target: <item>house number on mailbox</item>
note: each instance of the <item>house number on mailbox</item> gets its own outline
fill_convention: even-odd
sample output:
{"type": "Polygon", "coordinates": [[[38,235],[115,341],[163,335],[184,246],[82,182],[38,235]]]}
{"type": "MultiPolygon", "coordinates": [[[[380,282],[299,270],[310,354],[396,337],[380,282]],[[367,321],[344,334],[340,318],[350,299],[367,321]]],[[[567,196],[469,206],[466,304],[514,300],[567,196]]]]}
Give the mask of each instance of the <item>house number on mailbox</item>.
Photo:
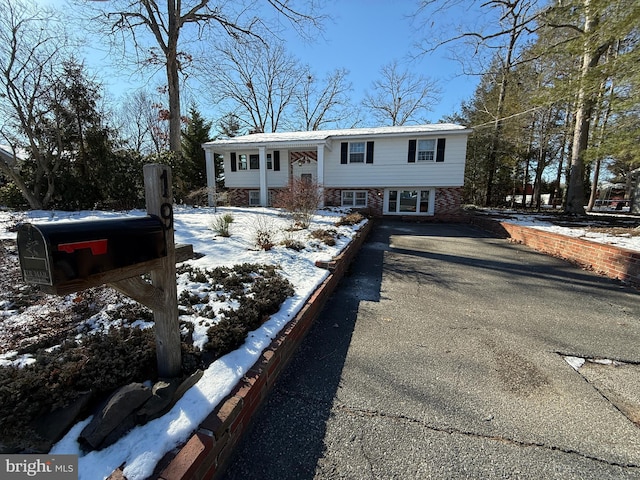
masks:
{"type": "MultiPolygon", "coordinates": [[[[171,203],[166,202],[161,204],[160,209],[160,216],[164,224],[165,231],[173,228],[173,211],[171,203]]],[[[165,168],[160,176],[160,180],[162,181],[162,198],[170,198],[169,191],[168,172],[165,168]]]]}

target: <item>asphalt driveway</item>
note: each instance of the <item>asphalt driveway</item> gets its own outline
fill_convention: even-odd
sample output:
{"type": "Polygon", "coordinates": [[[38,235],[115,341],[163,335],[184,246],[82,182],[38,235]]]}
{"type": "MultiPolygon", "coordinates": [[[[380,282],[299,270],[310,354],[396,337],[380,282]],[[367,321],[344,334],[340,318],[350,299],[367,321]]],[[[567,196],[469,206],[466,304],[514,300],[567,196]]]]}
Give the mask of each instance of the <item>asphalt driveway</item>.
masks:
{"type": "Polygon", "coordinates": [[[613,479],[640,478],[640,428],[631,420],[640,421],[640,293],[556,259],[510,243],[464,224],[414,224],[386,221],[376,225],[353,265],[351,274],[343,280],[272,393],[227,470],[226,479],[409,479],[512,478],[613,479]],[[616,362],[588,363],[577,372],[564,358],[570,356],[616,362]]]}

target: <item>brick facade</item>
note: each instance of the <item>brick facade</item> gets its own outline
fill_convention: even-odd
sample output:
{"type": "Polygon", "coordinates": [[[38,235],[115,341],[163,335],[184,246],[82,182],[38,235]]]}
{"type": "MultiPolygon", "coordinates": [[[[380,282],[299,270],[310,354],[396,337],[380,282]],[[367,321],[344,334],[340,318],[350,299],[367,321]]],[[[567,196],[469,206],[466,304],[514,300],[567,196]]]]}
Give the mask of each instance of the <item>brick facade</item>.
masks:
{"type": "MultiPolygon", "coordinates": [[[[227,201],[230,206],[249,206],[249,191],[259,191],[259,188],[231,188],[227,190],[227,201]]],[[[275,201],[277,197],[278,192],[283,189],[271,188],[268,191],[269,197],[275,201]]]]}
{"type": "Polygon", "coordinates": [[[444,188],[436,188],[434,213],[436,216],[445,215],[459,215],[461,210],[463,187],[446,187],[444,188]]]}
{"type": "MultiPolygon", "coordinates": [[[[384,207],[384,187],[373,187],[363,188],[359,187],[347,188],[338,188],[324,187],[325,206],[330,207],[338,207],[342,205],[342,191],[346,190],[359,191],[367,190],[367,208],[357,209],[363,211],[372,216],[379,216],[383,215],[384,207]]],[[[444,187],[435,189],[434,219],[455,219],[460,215],[462,199],[462,187],[444,187]]],[[[228,190],[228,201],[231,206],[249,206],[249,191],[254,191],[257,189],[236,188],[228,190]]],[[[275,198],[279,189],[270,189],[269,192],[275,198]]]]}
{"type": "Polygon", "coordinates": [[[382,215],[383,209],[384,193],[384,189],[372,187],[368,188],[333,188],[325,187],[324,191],[325,201],[325,206],[331,206],[338,207],[342,205],[342,190],[349,190],[358,191],[367,190],[367,208],[357,209],[359,210],[365,211],[370,214],[376,216],[382,215]]]}

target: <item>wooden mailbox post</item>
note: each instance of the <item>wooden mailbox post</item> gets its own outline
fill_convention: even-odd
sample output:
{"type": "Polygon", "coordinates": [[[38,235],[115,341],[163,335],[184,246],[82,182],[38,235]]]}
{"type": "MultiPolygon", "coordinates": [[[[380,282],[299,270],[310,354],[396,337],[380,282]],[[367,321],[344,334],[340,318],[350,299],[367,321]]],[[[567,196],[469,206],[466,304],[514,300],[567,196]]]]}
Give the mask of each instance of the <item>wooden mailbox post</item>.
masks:
{"type": "Polygon", "coordinates": [[[157,164],[144,165],[144,182],[147,213],[162,220],[165,231],[167,254],[161,261],[161,266],[150,271],[151,285],[138,276],[110,283],[113,287],[150,308],[154,314],[158,368],[159,377],[170,378],[181,376],[181,347],[178,316],[176,274],[176,261],[173,216],[172,177],[170,166],[157,164]]]}
{"type": "Polygon", "coordinates": [[[146,202],[148,217],[139,219],[110,220],[53,226],[37,226],[26,224],[18,230],[18,249],[23,277],[26,282],[40,284],[44,292],[63,295],[105,284],[112,287],[151,309],[154,313],[158,372],[160,378],[173,378],[181,376],[181,347],[177,305],[176,260],[181,261],[191,258],[193,253],[191,245],[179,247],[177,254],[174,238],[172,183],[171,168],[165,165],[152,164],[144,166],[144,178],[146,202]],[[151,283],[147,282],[140,275],[150,273],[151,283]],[[124,232],[113,231],[117,228],[128,230],[124,232]]]}

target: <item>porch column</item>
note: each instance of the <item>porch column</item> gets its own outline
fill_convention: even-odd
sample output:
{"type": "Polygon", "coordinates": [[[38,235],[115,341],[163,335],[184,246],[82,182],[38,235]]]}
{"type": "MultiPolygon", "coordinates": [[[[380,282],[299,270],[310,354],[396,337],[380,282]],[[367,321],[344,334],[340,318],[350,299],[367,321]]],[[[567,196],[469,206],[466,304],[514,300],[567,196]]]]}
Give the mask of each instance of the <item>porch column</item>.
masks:
{"type": "Polygon", "coordinates": [[[325,145],[320,143],[317,147],[317,180],[318,188],[320,196],[320,203],[319,207],[324,207],[324,149],[325,145]]]}
{"type": "Polygon", "coordinates": [[[268,206],[268,191],[267,182],[266,147],[262,145],[259,149],[259,171],[260,179],[260,205],[264,207],[268,206]]]}
{"type": "Polygon", "coordinates": [[[208,206],[216,206],[216,187],[215,164],[215,154],[213,150],[209,149],[205,149],[205,162],[206,168],[207,186],[208,206]]]}

